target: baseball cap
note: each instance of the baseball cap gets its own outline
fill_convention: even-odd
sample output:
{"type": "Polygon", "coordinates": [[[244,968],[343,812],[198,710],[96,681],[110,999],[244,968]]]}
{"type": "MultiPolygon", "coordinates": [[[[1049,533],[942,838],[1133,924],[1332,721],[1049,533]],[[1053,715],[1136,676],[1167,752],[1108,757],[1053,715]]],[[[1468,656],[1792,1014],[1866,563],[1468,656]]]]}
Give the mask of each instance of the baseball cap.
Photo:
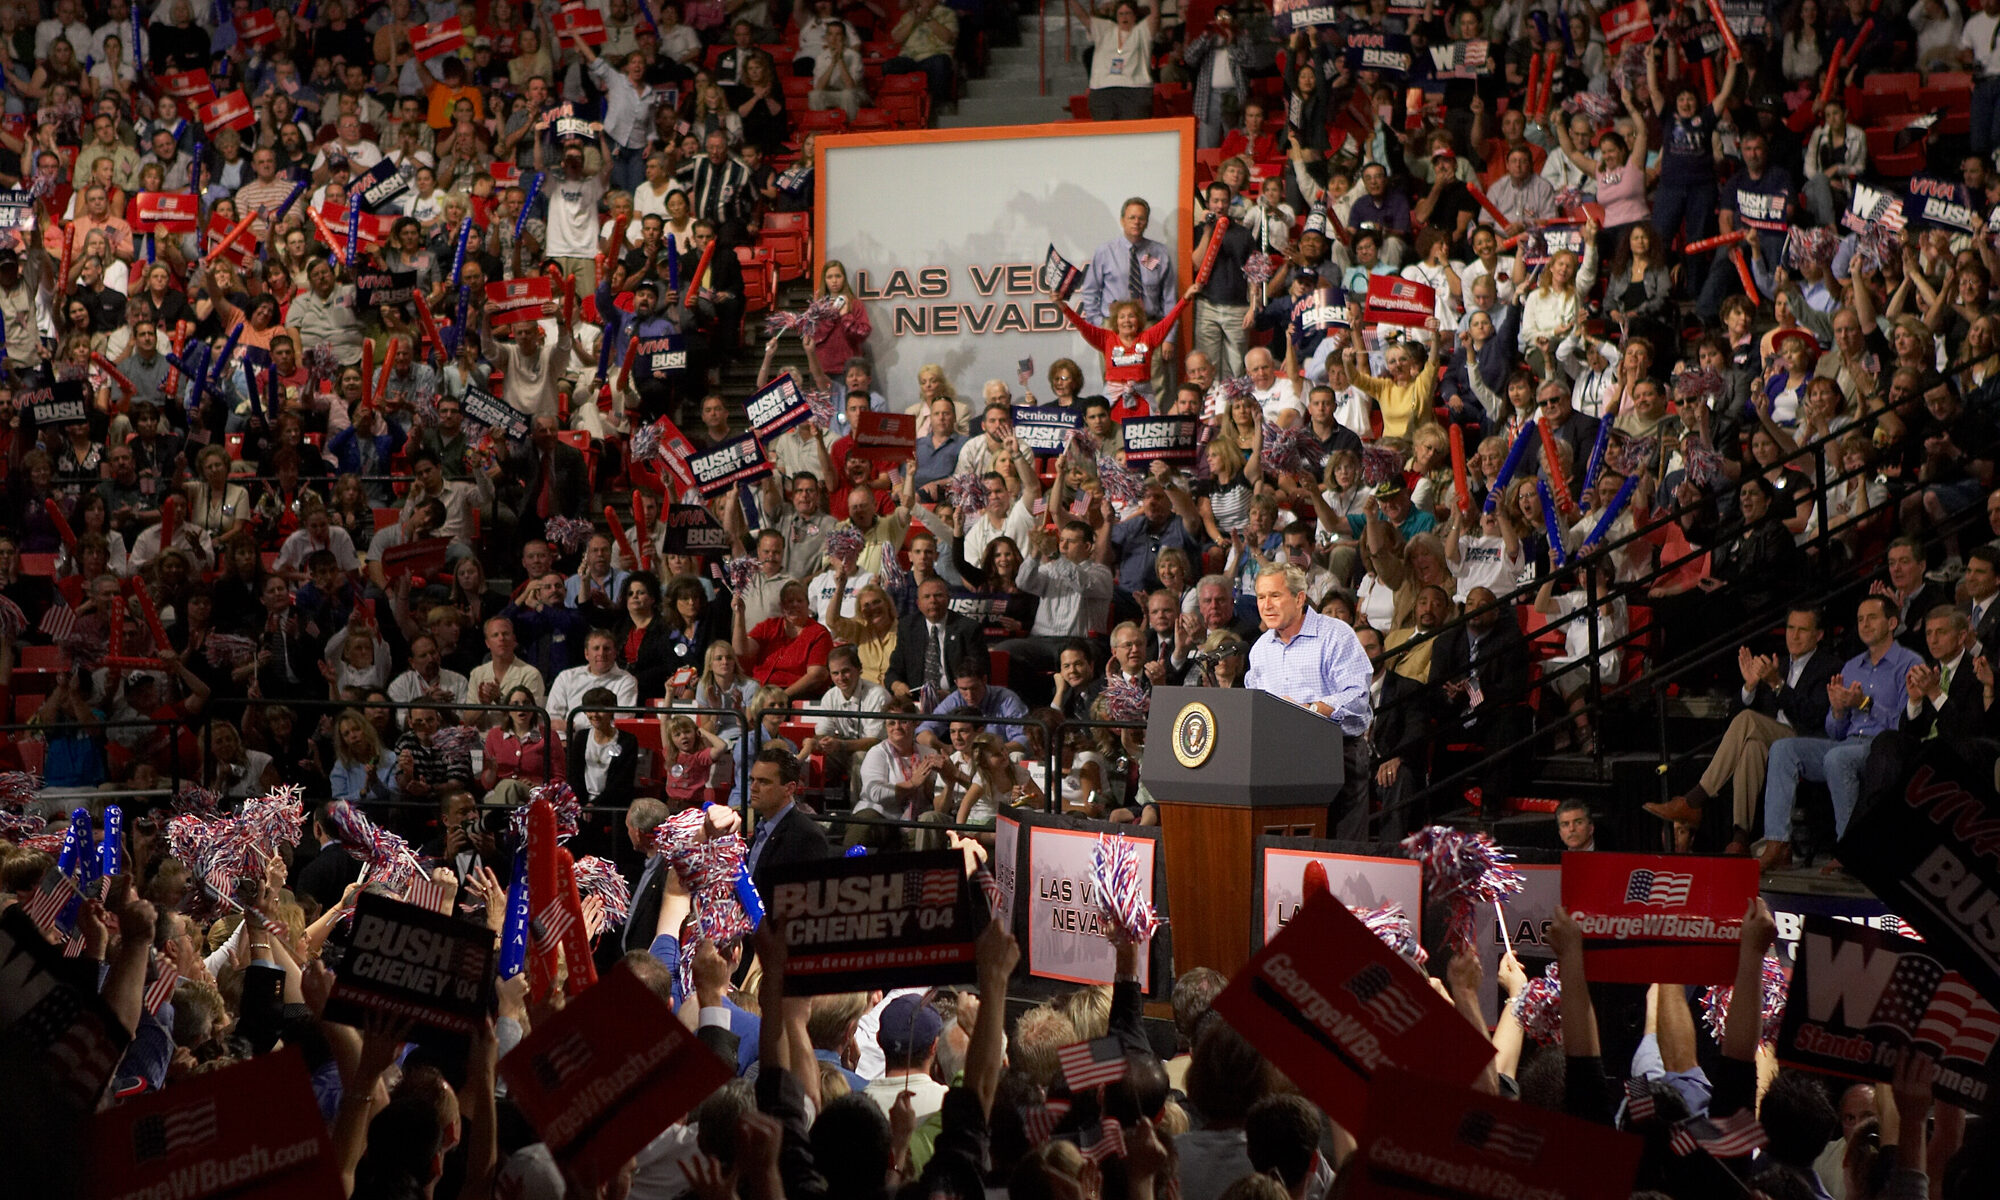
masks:
{"type": "Polygon", "coordinates": [[[918,994],[909,994],[894,998],[883,1009],[879,1017],[878,1042],[887,1057],[903,1060],[920,1058],[931,1050],[943,1029],[942,1016],[918,994]]]}
{"type": "Polygon", "coordinates": [[[1383,499],[1402,493],[1404,489],[1403,482],[1399,479],[1389,479],[1376,485],[1373,493],[1376,498],[1383,499]]]}

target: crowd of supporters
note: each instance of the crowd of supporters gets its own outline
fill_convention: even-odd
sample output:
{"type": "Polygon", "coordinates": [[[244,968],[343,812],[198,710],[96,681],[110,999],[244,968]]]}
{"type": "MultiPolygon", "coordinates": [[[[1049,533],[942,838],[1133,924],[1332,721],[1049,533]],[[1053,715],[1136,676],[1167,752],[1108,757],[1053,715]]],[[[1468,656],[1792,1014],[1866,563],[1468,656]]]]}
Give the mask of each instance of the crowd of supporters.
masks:
{"type": "MultiPolygon", "coordinates": [[[[321,1020],[327,970],[315,961],[360,888],[322,807],[260,887],[285,934],[175,913],[192,883],[162,839],[177,805],[229,806],[286,785],[357,807],[407,838],[461,906],[493,927],[519,845],[506,819],[542,783],[564,782],[587,808],[578,847],[622,863],[642,903],[599,938],[717,1043],[740,1037],[742,1074],[642,1154],[606,1195],[1176,1195],[1324,1197],[1353,1143],[1206,1006],[1222,979],[1193,971],[1173,986],[1177,1047],[1148,1045],[1127,945],[1118,983],[1007,1013],[1011,937],[985,938],[978,991],[825,997],[762,1010],[738,967],[760,957],[767,1001],[783,997],[775,945],[704,946],[684,984],[672,878],[649,837],[671,814],[712,805],[704,837],[743,832],[751,869],[857,849],[975,847],[1009,805],[1151,825],[1142,724],[1156,686],[1243,686],[1264,575],[1356,629],[1374,664],[1369,732],[1350,739],[1329,825],[1383,840],[1472,802],[1490,816],[1527,795],[1548,754],[1599,751],[1644,673],[1672,661],[1681,693],[1724,701],[1731,720],[1697,784],[1651,810],[1665,848],[1712,845],[1784,867],[1820,783],[1843,831],[1869,778],[1941,735],[1991,763],[2000,629],[2000,319],[1995,309],[2000,3],[1747,6],[1731,39],[1691,6],[1657,6],[1642,37],[1585,4],[1369,5],[1288,33],[1260,8],[1088,11],[1089,117],[1194,116],[1199,192],[1127,200],[1115,229],[1049,231],[1092,252],[1066,314],[1092,351],[1010,379],[960,379],[932,364],[899,396],[872,360],[857,263],[818,265],[801,366],[783,368],[767,263],[813,208],[812,131],[924,121],[954,100],[1019,14],[1003,2],[420,4],[285,9],[63,0],[0,7],[0,468],[0,689],[10,713],[0,768],[38,772],[41,815],[122,805],[132,879],[83,906],[80,956],[170,962],[183,979],[165,1009],[141,1013],[130,969],[106,989],[138,1035],[119,1076],[142,1091],[303,1040],[353,1195],[565,1195],[562,1177],[495,1088],[490,1062],[537,1020],[512,981],[467,1060],[391,1064],[393,1038],[321,1020]],[[671,417],[695,453],[737,437],[757,342],[760,384],[791,368],[816,416],[766,444],[772,476],[707,498],[678,483],[657,422],[671,417]],[[1054,1048],[1111,1034],[1131,1053],[1129,1079],[1097,1102],[1124,1127],[1126,1156],[1103,1164],[1021,1125],[1055,1079],[1054,1048]],[[1193,461],[1126,462],[1120,423],[1156,414],[1197,420],[1193,461]],[[1014,431],[1017,404],[1074,409],[1078,432],[1060,454],[1035,454],[1014,431]],[[907,462],[863,453],[854,432],[867,411],[917,416],[907,462]],[[1922,221],[1912,174],[1957,187],[1958,224],[1922,221]],[[1156,238],[1155,210],[1189,213],[1192,258],[1156,238]],[[1422,287],[1429,314],[1393,314],[1388,282],[1422,287]],[[778,1024],[800,1024],[818,1062],[791,1056],[778,1024]],[[686,513],[727,546],[688,553],[686,513]]],[[[1768,1197],[1970,1196],[1989,1147],[1919,1082],[1835,1092],[1802,1073],[1754,1074],[1755,1014],[1699,1035],[1678,984],[1593,1019],[1575,930],[1556,920],[1565,1033],[1540,1053],[1502,1016],[1492,1088],[1645,1135],[1641,1187],[1685,1197],[1712,1186],[1664,1149],[1671,1118],[1759,1107],[1771,1145],[1738,1173],[1768,1197]],[[1656,1118],[1614,1117],[1606,1077],[1647,1083],[1656,1118]]],[[[5,842],[3,904],[32,895],[52,859],[5,842]]],[[[1466,1007],[1478,967],[1440,953],[1432,982],[1466,1007]]],[[[1771,935],[1760,910],[1743,934],[1750,979],[1771,935]]],[[[1588,813],[1570,806],[1562,841],[1594,849],[1588,813]]]]}

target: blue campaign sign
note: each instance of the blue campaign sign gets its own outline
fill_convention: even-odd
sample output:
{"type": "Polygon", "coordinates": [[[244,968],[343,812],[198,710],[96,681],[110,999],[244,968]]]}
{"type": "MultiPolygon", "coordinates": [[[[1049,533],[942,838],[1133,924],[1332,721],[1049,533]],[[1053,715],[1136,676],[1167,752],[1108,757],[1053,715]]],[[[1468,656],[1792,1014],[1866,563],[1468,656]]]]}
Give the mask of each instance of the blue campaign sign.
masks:
{"type": "Polygon", "coordinates": [[[1012,408],[1012,420],[1016,436],[1024,447],[1038,455],[1054,455],[1063,453],[1070,433],[1081,426],[1081,409],[1051,405],[1047,406],[1017,405],[1012,408]]]}

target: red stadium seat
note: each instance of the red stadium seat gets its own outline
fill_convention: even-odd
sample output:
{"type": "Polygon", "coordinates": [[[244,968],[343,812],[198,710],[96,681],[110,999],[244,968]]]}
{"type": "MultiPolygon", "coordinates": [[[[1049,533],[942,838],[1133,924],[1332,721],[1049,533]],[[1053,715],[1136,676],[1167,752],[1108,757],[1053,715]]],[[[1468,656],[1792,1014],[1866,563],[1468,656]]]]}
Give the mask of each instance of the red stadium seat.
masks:
{"type": "Polygon", "coordinates": [[[1927,163],[1927,138],[1918,139],[1902,150],[1896,149],[1896,138],[1907,118],[1890,127],[1872,126],[1865,129],[1870,167],[1876,174],[1895,179],[1905,179],[1924,170],[1927,163]]]}
{"type": "Polygon", "coordinates": [[[745,315],[769,309],[774,301],[777,289],[777,275],[775,262],[769,249],[740,246],[735,249],[743,268],[745,315]]]}
{"type": "Polygon", "coordinates": [[[53,553],[24,553],[19,554],[20,569],[24,574],[54,577],[58,555],[53,553]]]}
{"type": "Polygon", "coordinates": [[[856,116],[849,126],[851,132],[887,131],[894,128],[894,120],[886,110],[878,108],[863,108],[858,111],[856,116]]]}
{"type": "Polygon", "coordinates": [[[401,510],[390,507],[378,507],[372,509],[375,530],[379,531],[397,523],[401,515],[401,510]]]}
{"type": "Polygon", "coordinates": [[[770,213],[765,216],[757,243],[759,248],[770,250],[780,281],[788,281],[803,278],[810,269],[808,224],[805,213],[770,213]]]}
{"type": "Polygon", "coordinates": [[[878,95],[877,101],[883,111],[889,114],[895,126],[901,129],[918,129],[928,126],[928,100],[926,94],[905,92],[878,95]]]}
{"type": "Polygon", "coordinates": [[[1087,94],[1076,94],[1069,97],[1068,104],[1073,119],[1080,121],[1090,121],[1092,118],[1089,110],[1087,94]]]}
{"type": "Polygon", "coordinates": [[[796,97],[803,102],[810,92],[812,87],[812,82],[810,78],[795,76],[785,76],[782,81],[783,93],[789,108],[792,99],[796,97]]]}
{"type": "Polygon", "coordinates": [[[239,432],[225,434],[225,441],[228,455],[231,461],[241,461],[244,442],[244,435],[239,432]]]}
{"type": "Polygon", "coordinates": [[[20,645],[17,650],[19,657],[18,669],[27,671],[44,670],[56,671],[67,670],[70,664],[67,653],[62,647],[51,645],[20,645]]]}
{"type": "Polygon", "coordinates": [[[884,75],[879,90],[879,95],[888,95],[908,93],[927,93],[926,77],[920,73],[913,72],[904,74],[884,75]]]}
{"type": "Polygon", "coordinates": [[[1961,136],[1969,133],[1973,77],[1967,72],[1934,72],[1927,77],[1917,96],[1917,106],[1922,113],[1943,109],[1943,115],[1933,132],[1936,136],[1961,136]]]}
{"type": "Polygon", "coordinates": [[[815,112],[809,110],[792,113],[795,135],[801,138],[810,133],[838,133],[844,131],[846,124],[846,117],[843,111],[835,109],[815,112]]]}

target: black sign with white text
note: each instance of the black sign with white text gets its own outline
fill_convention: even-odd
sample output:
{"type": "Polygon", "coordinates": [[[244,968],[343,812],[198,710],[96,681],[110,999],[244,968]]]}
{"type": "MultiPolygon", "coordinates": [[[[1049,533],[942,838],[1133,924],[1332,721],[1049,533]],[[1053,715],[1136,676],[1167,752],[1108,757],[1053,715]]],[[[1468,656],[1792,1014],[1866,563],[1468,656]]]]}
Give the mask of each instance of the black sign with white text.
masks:
{"type": "Polygon", "coordinates": [[[463,395],[462,404],[466,420],[484,425],[502,433],[511,441],[519,441],[527,437],[529,430],[529,418],[488,391],[470,386],[463,395]]]}
{"type": "Polygon", "coordinates": [[[1125,460],[1129,466],[1159,460],[1181,463],[1191,463],[1195,461],[1198,420],[1192,415],[1130,418],[1123,423],[1125,460]]]}
{"type": "Polygon", "coordinates": [[[356,906],[351,937],[337,971],[334,989],[326,1005],[326,1020],[361,1026],[371,1012],[400,1017],[453,1033],[468,1033],[488,1012],[493,996],[495,946],[489,929],[373,892],[362,892],[356,906]]]}
{"type": "Polygon", "coordinates": [[[964,856],[955,850],[833,858],[772,867],[765,901],[768,917],[778,922],[788,947],[786,970],[788,994],[819,995],[873,988],[919,987],[975,980],[978,926],[964,881],[964,856]]]}
{"type": "Polygon", "coordinates": [[[774,467],[764,452],[754,433],[745,433],[715,446],[690,458],[689,465],[703,498],[717,496],[737,483],[754,481],[772,473],[774,467]]]}

